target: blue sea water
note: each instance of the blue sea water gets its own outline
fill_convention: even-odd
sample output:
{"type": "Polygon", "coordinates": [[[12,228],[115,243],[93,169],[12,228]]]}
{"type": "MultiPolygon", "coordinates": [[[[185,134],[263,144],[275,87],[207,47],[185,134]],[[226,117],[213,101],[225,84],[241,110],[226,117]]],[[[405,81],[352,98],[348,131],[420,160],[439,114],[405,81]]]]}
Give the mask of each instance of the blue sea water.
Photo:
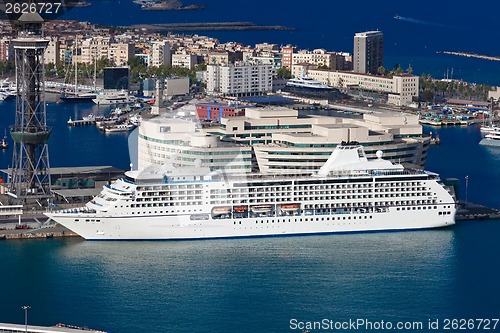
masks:
{"type": "MultiPolygon", "coordinates": [[[[40,325],[52,325],[59,322],[102,329],[115,333],[150,332],[293,332],[288,325],[291,319],[302,321],[365,319],[373,321],[420,321],[439,320],[443,332],[443,319],[498,318],[500,311],[498,277],[500,273],[500,220],[475,222],[465,221],[447,229],[401,232],[298,237],[176,242],[85,242],[78,239],[18,241],[0,242],[0,322],[24,323],[23,305],[30,305],[29,323],[40,325]]],[[[301,29],[290,32],[269,32],[219,33],[218,37],[250,43],[263,41],[293,43],[303,47],[348,50],[355,31],[378,28],[384,31],[388,47],[387,54],[399,59],[405,56],[422,65],[427,73],[431,67],[439,74],[451,63],[455,73],[469,73],[482,78],[493,74],[496,63],[436,55],[434,51],[446,48],[496,54],[499,43],[488,43],[496,28],[490,20],[485,1],[479,1],[470,7],[458,6],[455,2],[365,3],[356,7],[356,15],[344,15],[353,9],[346,3],[321,2],[312,6],[308,4],[258,1],[234,4],[220,0],[212,0],[205,11],[195,12],[155,13],[151,17],[172,22],[191,21],[196,14],[200,20],[249,20],[262,24],[301,25],[301,29]],[[396,14],[428,23],[399,22],[391,17],[396,14]],[[435,24],[460,26],[453,29],[435,24]],[[268,11],[259,10],[264,4],[268,11]]],[[[440,173],[442,177],[455,177],[461,180],[461,197],[465,197],[465,176],[469,177],[467,196],[470,201],[500,208],[499,191],[500,149],[479,146],[480,134],[477,126],[424,129],[439,134],[443,144],[430,148],[427,169],[440,173]]],[[[48,101],[48,124],[54,127],[49,147],[51,166],[94,165],[111,165],[127,170],[129,162],[126,134],[105,135],[93,127],[68,128],[66,121],[91,113],[104,114],[110,111],[91,105],[66,105],[48,101]]],[[[121,24],[149,20],[145,13],[134,11],[128,1],[95,1],[92,13],[87,9],[72,10],[68,15],[101,23],[121,24]]],[[[14,101],[0,102],[0,133],[14,121],[14,101]]],[[[0,168],[11,165],[12,149],[0,152],[0,168]]]]}
{"type": "MultiPolygon", "coordinates": [[[[322,236],[170,242],[86,242],[78,239],[17,241],[0,241],[0,260],[2,267],[0,278],[0,322],[24,323],[24,314],[20,306],[30,304],[29,323],[40,325],[53,325],[59,322],[123,333],[143,331],[154,332],[293,332],[289,321],[320,321],[325,318],[337,321],[364,319],[373,322],[417,321],[426,324],[439,319],[441,332],[444,319],[497,318],[500,311],[498,277],[500,273],[499,243],[500,221],[491,221],[465,221],[446,229],[404,232],[370,233],[322,236]]],[[[424,128],[428,132],[439,133],[442,145],[430,147],[428,169],[438,172],[444,177],[456,177],[462,181],[461,194],[464,198],[464,176],[469,175],[468,198],[472,201],[500,208],[497,190],[500,186],[500,149],[479,146],[480,135],[477,125],[468,127],[424,128]]],[[[127,136],[109,136],[90,127],[69,128],[66,123],[69,117],[77,118],[92,112],[96,114],[108,112],[91,105],[75,106],[48,102],[48,121],[55,131],[49,142],[51,162],[54,166],[107,164],[127,169],[128,161],[127,136]]],[[[13,102],[0,103],[0,126],[7,126],[13,110],[13,102]]],[[[11,149],[0,152],[2,167],[11,162],[11,149]]]]}
{"type": "Polygon", "coordinates": [[[93,6],[85,8],[75,8],[66,14],[64,18],[86,20],[95,23],[114,25],[126,25],[142,23],[176,23],[193,22],[248,21],[263,25],[283,25],[297,29],[292,31],[247,31],[203,32],[199,33],[218,38],[222,41],[238,41],[248,45],[263,42],[282,44],[290,44],[307,49],[324,48],[331,51],[344,51],[353,53],[353,37],[356,32],[371,30],[380,30],[384,32],[385,46],[385,67],[390,68],[399,63],[405,70],[410,64],[415,74],[428,73],[439,79],[445,77],[447,70],[449,78],[453,67],[453,78],[473,82],[495,85],[500,85],[500,62],[438,54],[437,51],[451,51],[472,52],[489,55],[500,55],[500,44],[495,42],[500,32],[497,22],[497,12],[491,9],[491,1],[481,0],[465,5],[450,1],[433,1],[429,0],[398,2],[384,0],[375,2],[364,0],[353,3],[346,1],[331,1],[323,0],[313,3],[279,0],[272,1],[258,0],[243,2],[236,2],[225,0],[184,0],[184,4],[204,4],[207,8],[197,11],[143,11],[130,0],[91,0],[93,6]],[[397,14],[402,19],[394,19],[397,14]]]}
{"type": "MultiPolygon", "coordinates": [[[[24,314],[20,306],[30,304],[29,323],[41,325],[52,325],[59,322],[102,329],[112,332],[201,332],[302,332],[290,329],[290,320],[319,321],[325,318],[337,321],[364,319],[374,322],[389,322],[407,321],[427,323],[439,319],[441,324],[439,332],[445,332],[442,327],[444,319],[498,318],[500,290],[497,285],[500,264],[498,234],[500,230],[500,221],[464,222],[452,228],[424,231],[227,240],[170,242],[86,242],[79,239],[19,241],[0,242],[2,297],[0,303],[0,322],[24,322],[24,314]]],[[[364,332],[374,331],[360,328],[364,332]]]]}
{"type": "MultiPolygon", "coordinates": [[[[79,119],[92,113],[96,115],[108,115],[111,107],[98,107],[92,103],[74,104],[57,103],[54,95],[47,97],[47,124],[52,127],[52,133],[49,139],[49,152],[50,166],[55,167],[78,166],[96,166],[111,165],[124,170],[128,170],[130,161],[127,144],[128,133],[121,132],[108,134],[104,134],[96,126],[69,127],[66,122],[70,119],[79,119]]],[[[0,132],[2,136],[15,121],[15,100],[0,101],[0,132]]],[[[8,135],[9,149],[0,151],[0,168],[4,169],[12,165],[12,156],[13,142],[8,135]]]]}

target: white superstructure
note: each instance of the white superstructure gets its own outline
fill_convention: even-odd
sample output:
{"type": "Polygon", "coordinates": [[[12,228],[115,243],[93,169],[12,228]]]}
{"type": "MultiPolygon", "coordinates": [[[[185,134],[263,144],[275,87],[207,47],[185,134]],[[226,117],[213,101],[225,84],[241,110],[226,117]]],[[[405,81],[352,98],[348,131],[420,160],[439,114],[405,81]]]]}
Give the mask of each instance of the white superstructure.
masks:
{"type": "Polygon", "coordinates": [[[309,77],[304,76],[295,78],[289,80],[286,85],[292,87],[306,88],[317,89],[332,90],[333,88],[323,84],[320,82],[309,77]]]}
{"type": "Polygon", "coordinates": [[[134,103],[137,99],[133,96],[129,95],[126,91],[113,92],[107,91],[109,92],[102,92],[98,93],[94,99],[92,100],[95,104],[103,106],[104,105],[110,105],[129,104],[134,103]]]}
{"type": "Polygon", "coordinates": [[[493,146],[500,146],[500,127],[493,126],[492,125],[491,130],[484,132],[486,133],[485,138],[480,141],[479,143],[480,145],[493,146]]]}
{"type": "Polygon", "coordinates": [[[261,174],[233,175],[210,172],[208,168],[196,167],[185,167],[179,169],[167,164],[161,168],[152,166],[142,171],[129,171],[124,178],[104,187],[102,193],[82,208],[51,212],[46,215],[85,238],[94,240],[123,239],[191,239],[324,233],[431,228],[453,225],[456,210],[454,199],[439,181],[438,175],[422,171],[405,169],[381,158],[381,153],[376,160],[367,160],[362,146],[347,145],[338,147],[320,170],[309,176],[266,176],[261,174]]]}

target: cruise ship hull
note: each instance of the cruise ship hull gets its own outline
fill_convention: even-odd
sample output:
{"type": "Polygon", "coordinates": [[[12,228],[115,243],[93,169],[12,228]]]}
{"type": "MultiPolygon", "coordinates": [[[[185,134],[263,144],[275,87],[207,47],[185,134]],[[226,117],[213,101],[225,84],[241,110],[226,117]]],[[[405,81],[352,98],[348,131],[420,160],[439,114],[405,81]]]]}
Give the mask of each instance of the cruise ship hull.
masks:
{"type": "Polygon", "coordinates": [[[449,226],[453,225],[455,212],[454,204],[449,204],[427,209],[411,210],[412,206],[403,211],[391,207],[389,212],[373,213],[291,216],[271,217],[257,217],[238,219],[222,219],[192,220],[189,215],[173,216],[110,217],[99,218],[94,215],[87,216],[80,214],[60,216],[56,214],[47,214],[59,223],[88,240],[170,240],[224,238],[249,237],[282,236],[352,232],[385,231],[424,229],[449,226]],[[101,222],[95,222],[98,218],[101,222]]]}

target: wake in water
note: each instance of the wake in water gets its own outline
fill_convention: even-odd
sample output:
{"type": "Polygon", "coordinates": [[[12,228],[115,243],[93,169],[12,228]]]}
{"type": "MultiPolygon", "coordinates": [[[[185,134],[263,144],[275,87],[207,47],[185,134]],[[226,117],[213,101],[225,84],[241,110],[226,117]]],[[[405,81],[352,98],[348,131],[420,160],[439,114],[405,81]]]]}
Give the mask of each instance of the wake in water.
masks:
{"type": "Polygon", "coordinates": [[[452,26],[448,25],[441,24],[439,23],[431,22],[404,17],[397,15],[394,16],[395,19],[407,22],[424,25],[439,27],[457,29],[459,29],[459,27],[452,26]]]}

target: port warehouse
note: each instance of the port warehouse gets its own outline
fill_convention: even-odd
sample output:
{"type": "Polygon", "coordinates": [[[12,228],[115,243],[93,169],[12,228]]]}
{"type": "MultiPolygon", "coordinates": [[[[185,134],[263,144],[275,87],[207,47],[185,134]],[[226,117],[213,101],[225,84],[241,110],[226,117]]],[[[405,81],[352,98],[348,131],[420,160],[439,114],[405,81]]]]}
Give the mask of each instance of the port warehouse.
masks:
{"type": "MultiPolygon", "coordinates": [[[[52,187],[52,191],[56,198],[56,202],[67,203],[77,203],[86,202],[96,195],[100,193],[103,185],[119,178],[124,174],[123,170],[110,166],[86,166],[84,167],[61,167],[51,168],[52,187]]],[[[2,169],[0,171],[3,175],[4,182],[9,176],[12,169],[2,169]]],[[[4,195],[8,192],[5,181],[0,188],[0,194],[4,195]]],[[[0,213],[6,213],[4,215],[14,215],[19,214],[16,212],[8,214],[7,211],[3,212],[0,206],[0,213]]]]}

